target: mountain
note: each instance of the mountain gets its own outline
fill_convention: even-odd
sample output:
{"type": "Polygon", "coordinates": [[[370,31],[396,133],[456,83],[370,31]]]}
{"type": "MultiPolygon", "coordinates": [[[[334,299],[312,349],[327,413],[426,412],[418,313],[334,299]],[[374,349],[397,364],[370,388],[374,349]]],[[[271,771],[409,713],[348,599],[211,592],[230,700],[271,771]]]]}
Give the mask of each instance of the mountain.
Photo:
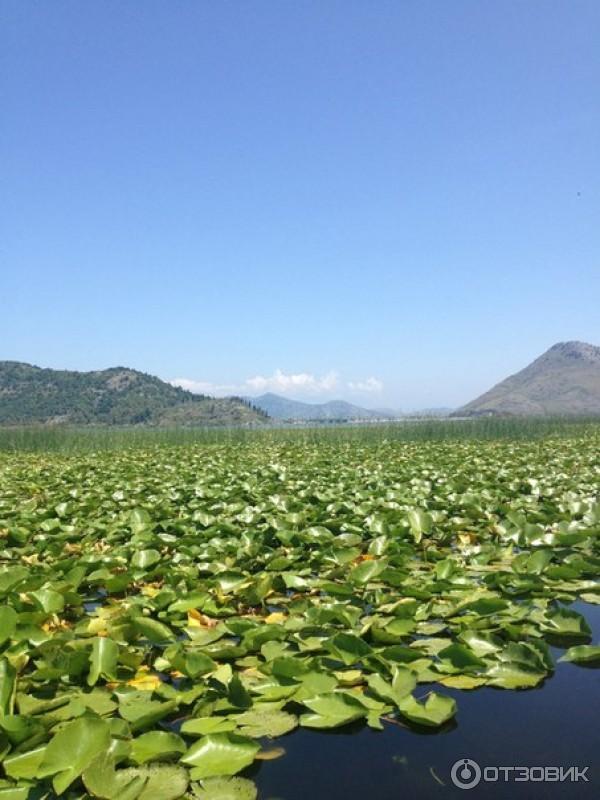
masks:
{"type": "Polygon", "coordinates": [[[20,362],[0,361],[0,425],[34,424],[119,425],[196,426],[241,425],[264,423],[267,418],[265,413],[240,398],[215,399],[194,394],[165,382],[156,377],[126,367],[118,367],[89,372],[46,369],[20,362]]]}
{"type": "Polygon", "coordinates": [[[268,393],[252,398],[246,398],[255,406],[261,409],[274,419],[292,421],[334,421],[338,422],[345,421],[389,418],[379,411],[362,408],[341,400],[330,401],[325,403],[315,404],[297,401],[280,396],[273,393],[268,393]]]}
{"type": "Polygon", "coordinates": [[[453,416],[470,416],[491,414],[504,415],[600,415],[600,347],[575,341],[556,344],[521,371],[509,377],[481,396],[454,412],[453,416]]]}

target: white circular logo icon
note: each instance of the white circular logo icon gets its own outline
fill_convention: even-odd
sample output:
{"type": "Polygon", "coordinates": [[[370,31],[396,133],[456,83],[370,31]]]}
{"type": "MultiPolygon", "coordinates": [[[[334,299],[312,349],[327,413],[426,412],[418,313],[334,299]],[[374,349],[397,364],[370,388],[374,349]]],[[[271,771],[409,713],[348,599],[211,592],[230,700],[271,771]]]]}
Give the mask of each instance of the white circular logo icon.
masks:
{"type": "Polygon", "coordinates": [[[469,789],[478,785],[481,779],[481,769],[477,763],[470,759],[460,759],[453,764],[451,771],[451,778],[454,785],[462,789],[469,789]]]}

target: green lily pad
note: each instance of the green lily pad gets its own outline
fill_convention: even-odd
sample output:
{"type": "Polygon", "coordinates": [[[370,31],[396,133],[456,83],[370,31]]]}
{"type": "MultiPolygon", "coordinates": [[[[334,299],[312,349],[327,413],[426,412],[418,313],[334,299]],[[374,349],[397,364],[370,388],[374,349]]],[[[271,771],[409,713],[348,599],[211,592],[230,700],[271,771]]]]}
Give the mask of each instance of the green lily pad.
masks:
{"type": "Polygon", "coordinates": [[[181,732],[187,735],[195,735],[202,736],[213,733],[218,733],[234,731],[237,727],[236,718],[234,719],[227,717],[212,716],[187,720],[181,725],[181,732]]]}
{"type": "Polygon", "coordinates": [[[343,662],[346,666],[350,666],[358,662],[371,653],[371,647],[361,638],[353,634],[339,633],[324,644],[326,648],[337,658],[343,662]]]}
{"type": "Polygon", "coordinates": [[[132,566],[139,569],[146,569],[158,563],[161,559],[161,555],[157,550],[151,549],[145,549],[135,552],[131,561],[132,566]]]}
{"type": "Polygon", "coordinates": [[[356,698],[345,692],[332,692],[332,693],[320,695],[313,698],[304,700],[303,704],[315,713],[301,715],[300,723],[303,727],[320,728],[336,728],[367,716],[367,708],[356,698]]]}
{"type": "Polygon", "coordinates": [[[90,657],[90,668],[87,681],[90,686],[95,685],[101,676],[109,680],[114,680],[116,676],[116,671],[119,654],[119,647],[113,640],[107,637],[98,637],[93,640],[92,651],[90,657]]]}
{"type": "Polygon", "coordinates": [[[39,768],[45,756],[47,746],[45,745],[26,752],[12,754],[6,757],[3,762],[3,766],[4,770],[9,777],[16,779],[33,779],[37,776],[39,768]]]}
{"type": "Polygon", "coordinates": [[[171,641],[175,638],[170,628],[164,624],[156,620],[149,617],[137,616],[133,621],[135,627],[139,633],[153,643],[162,643],[171,641]]]}
{"type": "Polygon", "coordinates": [[[43,758],[37,770],[37,777],[54,776],[53,783],[56,792],[60,794],[66,790],[76,778],[78,778],[95,757],[107,750],[110,742],[109,726],[104,720],[92,717],[83,717],[69,723],[57,733],[53,737],[46,748],[43,758]]]}
{"type": "Polygon", "coordinates": [[[580,645],[569,648],[561,658],[559,658],[559,661],[567,661],[577,663],[600,663],[600,645],[580,645]]]}
{"type": "Polygon", "coordinates": [[[0,606],[0,645],[1,645],[12,637],[16,629],[18,617],[17,612],[10,606],[3,605],[5,606],[0,606]]]}
{"type": "Polygon", "coordinates": [[[261,747],[250,738],[236,735],[232,733],[218,733],[207,735],[194,744],[181,759],[183,763],[192,766],[191,774],[192,780],[200,780],[208,777],[234,775],[252,763],[256,754],[261,747]]]}
{"type": "Polygon", "coordinates": [[[294,729],[298,724],[297,718],[292,714],[279,710],[273,710],[257,705],[250,710],[236,716],[235,720],[240,729],[240,733],[254,738],[258,738],[266,736],[272,738],[283,735],[294,729]]]}
{"type": "Polygon", "coordinates": [[[185,742],[181,737],[174,733],[162,731],[151,731],[135,738],[132,742],[130,756],[132,760],[138,764],[142,764],[151,761],[161,760],[184,753],[187,748],[185,742]]]}
{"type": "Polygon", "coordinates": [[[251,781],[247,779],[239,777],[221,778],[208,778],[202,781],[200,785],[192,787],[194,795],[199,800],[256,800],[257,796],[257,790],[255,784],[251,781]]]}
{"type": "Polygon", "coordinates": [[[397,705],[416,688],[417,680],[415,673],[406,668],[395,666],[392,671],[392,680],[390,684],[382,678],[381,675],[375,673],[368,676],[367,681],[369,688],[382,699],[397,705]]]}
{"type": "Polygon", "coordinates": [[[411,695],[401,700],[398,706],[400,713],[407,719],[414,723],[425,726],[432,727],[437,727],[442,725],[454,717],[457,709],[455,699],[432,692],[427,697],[424,703],[419,702],[411,695]]]}
{"type": "Polygon", "coordinates": [[[186,792],[189,782],[187,771],[181,766],[162,764],[156,764],[120,769],[116,769],[113,757],[105,752],[92,761],[83,774],[83,781],[88,792],[95,797],[105,800],[176,800],[186,792]]]}
{"type": "Polygon", "coordinates": [[[527,669],[517,664],[507,662],[494,664],[486,673],[489,685],[505,689],[523,689],[532,688],[538,685],[546,677],[546,673],[527,669]]]}
{"type": "Polygon", "coordinates": [[[13,711],[17,684],[16,677],[16,671],[14,667],[7,658],[0,658],[0,718],[10,715],[13,711]]]}
{"type": "Polygon", "coordinates": [[[591,636],[591,629],[583,616],[577,612],[570,609],[562,608],[558,608],[547,614],[546,623],[543,629],[552,635],[565,637],[588,638],[591,636]]]}

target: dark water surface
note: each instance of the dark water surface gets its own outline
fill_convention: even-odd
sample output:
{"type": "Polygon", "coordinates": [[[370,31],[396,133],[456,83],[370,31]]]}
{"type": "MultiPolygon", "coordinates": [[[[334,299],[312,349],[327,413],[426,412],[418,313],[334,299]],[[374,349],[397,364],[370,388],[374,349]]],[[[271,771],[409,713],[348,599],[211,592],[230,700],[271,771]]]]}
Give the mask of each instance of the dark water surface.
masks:
{"type": "MultiPolygon", "coordinates": [[[[496,800],[511,798],[575,800],[600,797],[600,669],[560,662],[556,664],[556,672],[536,689],[521,691],[502,690],[484,687],[473,691],[460,691],[439,687],[440,691],[456,698],[459,705],[455,723],[440,732],[423,733],[385,722],[385,731],[379,732],[359,725],[328,732],[301,729],[273,743],[285,747],[286,755],[276,760],[262,763],[251,776],[258,783],[260,800],[384,800],[458,797],[496,800]],[[588,766],[587,775],[589,782],[482,782],[470,789],[461,789],[453,785],[450,774],[452,765],[461,758],[470,758],[482,767],[515,766],[588,766]]],[[[592,644],[600,643],[600,607],[576,602],[572,607],[582,612],[593,629],[592,644]]],[[[563,649],[553,648],[555,660],[563,653],[563,649]]]]}

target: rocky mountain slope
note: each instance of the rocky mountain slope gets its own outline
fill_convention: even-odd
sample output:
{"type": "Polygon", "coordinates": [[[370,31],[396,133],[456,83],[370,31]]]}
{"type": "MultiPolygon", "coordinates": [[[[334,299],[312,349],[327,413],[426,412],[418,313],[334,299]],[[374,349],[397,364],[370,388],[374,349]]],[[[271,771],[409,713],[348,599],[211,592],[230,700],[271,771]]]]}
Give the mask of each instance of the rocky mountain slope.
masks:
{"type": "Polygon", "coordinates": [[[456,411],[453,416],[473,416],[489,414],[508,415],[600,415],[600,347],[577,341],[557,343],[524,369],[499,383],[487,392],[456,411]]]}

